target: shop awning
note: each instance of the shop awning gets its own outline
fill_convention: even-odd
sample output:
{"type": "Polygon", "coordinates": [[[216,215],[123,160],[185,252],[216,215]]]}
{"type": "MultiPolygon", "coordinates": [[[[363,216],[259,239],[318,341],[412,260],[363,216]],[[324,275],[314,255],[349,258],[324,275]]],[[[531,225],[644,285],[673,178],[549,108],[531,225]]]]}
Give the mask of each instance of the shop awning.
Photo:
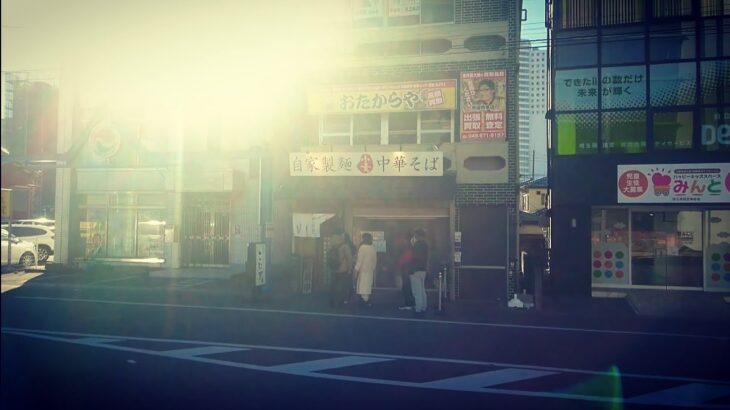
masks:
{"type": "Polygon", "coordinates": [[[451,175],[437,177],[298,177],[288,177],[279,185],[274,194],[277,199],[409,199],[413,200],[422,199],[452,199],[455,194],[456,186],[455,177],[451,175]]]}

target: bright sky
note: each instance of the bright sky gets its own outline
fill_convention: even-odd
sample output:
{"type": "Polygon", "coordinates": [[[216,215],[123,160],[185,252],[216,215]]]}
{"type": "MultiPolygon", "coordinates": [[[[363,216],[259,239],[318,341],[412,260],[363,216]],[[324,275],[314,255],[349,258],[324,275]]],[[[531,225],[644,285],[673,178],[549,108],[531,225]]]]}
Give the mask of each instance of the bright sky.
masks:
{"type": "Polygon", "coordinates": [[[534,45],[544,47],[546,44],[545,40],[547,35],[544,23],[544,16],[545,0],[523,0],[523,8],[527,9],[528,19],[526,22],[522,22],[522,39],[529,39],[534,41],[534,45]],[[544,40],[540,42],[534,40],[544,40]]]}

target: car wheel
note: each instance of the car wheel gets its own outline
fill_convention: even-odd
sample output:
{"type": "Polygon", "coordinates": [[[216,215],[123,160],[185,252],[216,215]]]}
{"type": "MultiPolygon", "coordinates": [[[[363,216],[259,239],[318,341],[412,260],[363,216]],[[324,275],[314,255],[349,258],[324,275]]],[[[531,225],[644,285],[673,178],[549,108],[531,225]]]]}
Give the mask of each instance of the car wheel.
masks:
{"type": "Polygon", "coordinates": [[[24,267],[31,267],[35,265],[35,259],[34,255],[30,252],[26,252],[21,256],[20,260],[20,264],[24,267]]]}
{"type": "Polygon", "coordinates": [[[39,246],[37,251],[38,255],[38,258],[39,262],[45,262],[48,258],[50,255],[50,250],[51,249],[46,246],[39,246]]]}

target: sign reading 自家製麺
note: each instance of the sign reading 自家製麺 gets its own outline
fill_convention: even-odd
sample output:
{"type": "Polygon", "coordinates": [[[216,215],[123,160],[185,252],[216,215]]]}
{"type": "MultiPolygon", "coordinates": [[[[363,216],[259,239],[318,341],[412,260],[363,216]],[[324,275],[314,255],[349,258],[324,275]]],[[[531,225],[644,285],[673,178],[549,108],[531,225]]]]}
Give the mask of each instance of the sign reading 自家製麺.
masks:
{"type": "Polygon", "coordinates": [[[308,96],[309,114],[366,113],[399,112],[437,110],[454,110],[456,106],[456,80],[434,80],[432,81],[418,81],[399,83],[367,84],[320,87],[309,91],[308,96]]]}
{"type": "Polygon", "coordinates": [[[399,152],[344,152],[290,153],[289,165],[291,176],[443,176],[443,152],[439,151],[427,152],[399,152]]]}
{"type": "Polygon", "coordinates": [[[697,164],[653,164],[631,165],[617,165],[617,203],[707,203],[730,202],[730,163],[699,163],[697,164]]]}

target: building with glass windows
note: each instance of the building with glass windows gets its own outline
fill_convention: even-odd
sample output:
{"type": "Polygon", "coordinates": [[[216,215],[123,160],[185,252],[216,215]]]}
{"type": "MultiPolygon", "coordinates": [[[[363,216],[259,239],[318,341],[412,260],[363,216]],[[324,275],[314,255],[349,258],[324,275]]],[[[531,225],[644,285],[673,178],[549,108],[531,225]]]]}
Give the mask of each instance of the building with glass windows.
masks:
{"type": "Polygon", "coordinates": [[[274,161],[274,219],[271,235],[274,260],[284,260],[293,254],[302,291],[328,289],[329,278],[323,262],[331,226],[342,226],[358,244],[362,233],[371,232],[378,250],[378,266],[375,276],[375,289],[399,289],[401,285],[402,255],[415,229],[425,229],[431,251],[429,273],[433,279],[444,265],[448,268],[450,293],[458,298],[506,301],[516,283],[508,267],[518,259],[518,168],[517,91],[520,2],[501,0],[351,1],[337,63],[331,65],[307,84],[307,101],[300,142],[281,153],[274,161]]]}
{"type": "Polygon", "coordinates": [[[724,0],[558,0],[548,3],[551,81],[550,172],[552,231],[551,274],[557,288],[578,294],[628,293],[637,288],[679,291],[730,292],[730,2],[724,0]]]}

